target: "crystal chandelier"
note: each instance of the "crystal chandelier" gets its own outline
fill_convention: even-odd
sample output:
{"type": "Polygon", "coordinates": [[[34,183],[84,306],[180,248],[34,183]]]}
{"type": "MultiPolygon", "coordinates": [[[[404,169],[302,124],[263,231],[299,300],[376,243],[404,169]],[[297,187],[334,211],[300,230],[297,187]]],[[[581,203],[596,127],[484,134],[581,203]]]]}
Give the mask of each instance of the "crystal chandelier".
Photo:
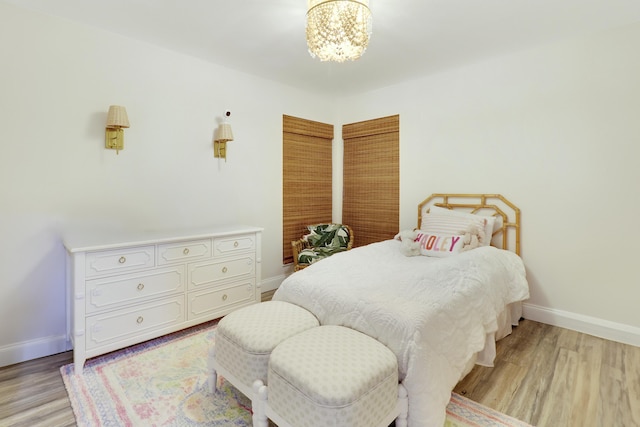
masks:
{"type": "Polygon", "coordinates": [[[306,32],[307,43],[309,51],[312,57],[317,57],[322,61],[330,61],[341,62],[358,59],[366,49],[371,35],[372,23],[372,18],[369,6],[369,0],[308,0],[308,6],[306,32]]]}

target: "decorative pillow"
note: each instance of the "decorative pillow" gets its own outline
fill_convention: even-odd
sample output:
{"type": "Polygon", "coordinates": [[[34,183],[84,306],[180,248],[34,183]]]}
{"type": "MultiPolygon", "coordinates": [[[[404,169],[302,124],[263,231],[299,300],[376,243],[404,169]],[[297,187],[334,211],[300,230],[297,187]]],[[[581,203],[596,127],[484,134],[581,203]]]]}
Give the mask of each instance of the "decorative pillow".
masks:
{"type": "Polygon", "coordinates": [[[416,237],[416,241],[419,242],[420,248],[420,254],[435,257],[444,257],[460,253],[463,249],[465,237],[463,235],[439,234],[431,233],[419,230],[416,237]]]}
{"type": "Polygon", "coordinates": [[[483,246],[484,245],[486,218],[473,215],[470,217],[462,217],[437,213],[430,213],[423,216],[422,221],[421,230],[430,234],[451,235],[463,235],[471,228],[479,229],[478,238],[483,246]]]}
{"type": "Polygon", "coordinates": [[[307,226],[307,227],[311,234],[306,235],[305,238],[313,248],[318,248],[322,247],[338,251],[342,249],[346,249],[348,245],[350,237],[346,227],[341,224],[317,224],[307,226]]]}
{"type": "Polygon", "coordinates": [[[479,225],[478,218],[485,223],[481,226],[483,229],[483,236],[481,235],[480,242],[481,246],[489,246],[491,243],[491,239],[493,235],[496,218],[495,216],[488,216],[472,214],[453,210],[437,206],[431,206],[429,209],[429,215],[433,214],[436,215],[446,215],[461,218],[466,218],[471,222],[466,225],[479,225]]]}
{"type": "Polygon", "coordinates": [[[312,246],[307,248],[302,249],[298,255],[298,264],[305,265],[309,265],[320,260],[339,252],[346,251],[350,238],[347,228],[341,224],[318,224],[306,226],[311,233],[302,237],[312,246]]]}

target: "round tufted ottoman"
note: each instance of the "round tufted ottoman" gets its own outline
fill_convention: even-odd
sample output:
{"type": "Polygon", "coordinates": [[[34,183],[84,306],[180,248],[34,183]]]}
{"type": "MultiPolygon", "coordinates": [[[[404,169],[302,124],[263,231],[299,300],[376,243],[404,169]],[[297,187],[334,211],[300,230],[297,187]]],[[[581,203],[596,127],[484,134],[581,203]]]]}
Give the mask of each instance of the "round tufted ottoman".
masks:
{"type": "Polygon", "coordinates": [[[398,416],[398,425],[406,425],[407,401],[403,386],[398,385],[398,365],[394,353],[375,339],[346,327],[326,325],[307,330],[282,342],[272,351],[268,372],[268,386],[256,383],[253,388],[258,395],[260,412],[254,419],[254,426],[267,426],[267,416],[281,427],[287,426],[304,427],[386,427],[398,416]]]}
{"type": "Polygon", "coordinates": [[[266,381],[269,357],[273,349],[280,343],[288,338],[306,330],[319,326],[317,318],[310,312],[296,305],[280,301],[267,301],[242,308],[225,316],[218,324],[215,335],[215,344],[211,349],[209,355],[209,389],[215,392],[218,372],[249,398],[252,398],[252,386],[255,380],[266,381]]]}

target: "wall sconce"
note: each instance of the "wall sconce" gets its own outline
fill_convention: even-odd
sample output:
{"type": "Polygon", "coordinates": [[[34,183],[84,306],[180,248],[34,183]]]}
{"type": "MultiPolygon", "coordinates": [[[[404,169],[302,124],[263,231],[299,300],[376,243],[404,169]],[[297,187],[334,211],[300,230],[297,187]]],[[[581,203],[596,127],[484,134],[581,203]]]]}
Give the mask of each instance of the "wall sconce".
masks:
{"type": "Polygon", "coordinates": [[[214,158],[224,158],[226,163],[226,143],[229,141],[233,141],[233,135],[231,125],[227,122],[227,118],[232,114],[229,110],[225,111],[225,116],[222,123],[219,126],[217,130],[217,134],[214,140],[214,158]]]}
{"type": "Polygon", "coordinates": [[[130,126],[127,114],[125,107],[113,105],[109,107],[105,133],[105,148],[110,149],[115,149],[118,155],[119,151],[124,149],[124,133],[123,128],[129,128],[130,126]]]}

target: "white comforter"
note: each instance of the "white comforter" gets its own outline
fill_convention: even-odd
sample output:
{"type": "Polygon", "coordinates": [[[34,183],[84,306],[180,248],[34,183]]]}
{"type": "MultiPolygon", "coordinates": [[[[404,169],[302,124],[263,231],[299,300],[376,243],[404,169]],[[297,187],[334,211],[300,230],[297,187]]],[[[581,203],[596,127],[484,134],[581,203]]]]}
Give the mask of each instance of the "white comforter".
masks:
{"type": "Polygon", "coordinates": [[[464,374],[475,354],[484,348],[486,336],[497,330],[497,317],[508,304],[528,298],[529,294],[523,262],[515,253],[490,247],[484,247],[447,258],[407,257],[400,253],[400,241],[388,240],[334,255],[288,277],[280,286],[272,299],[287,301],[303,307],[315,314],[322,324],[340,325],[350,327],[375,338],[390,348],[398,358],[400,379],[409,393],[409,427],[440,427],[444,425],[446,407],[451,391],[464,374]]]}

